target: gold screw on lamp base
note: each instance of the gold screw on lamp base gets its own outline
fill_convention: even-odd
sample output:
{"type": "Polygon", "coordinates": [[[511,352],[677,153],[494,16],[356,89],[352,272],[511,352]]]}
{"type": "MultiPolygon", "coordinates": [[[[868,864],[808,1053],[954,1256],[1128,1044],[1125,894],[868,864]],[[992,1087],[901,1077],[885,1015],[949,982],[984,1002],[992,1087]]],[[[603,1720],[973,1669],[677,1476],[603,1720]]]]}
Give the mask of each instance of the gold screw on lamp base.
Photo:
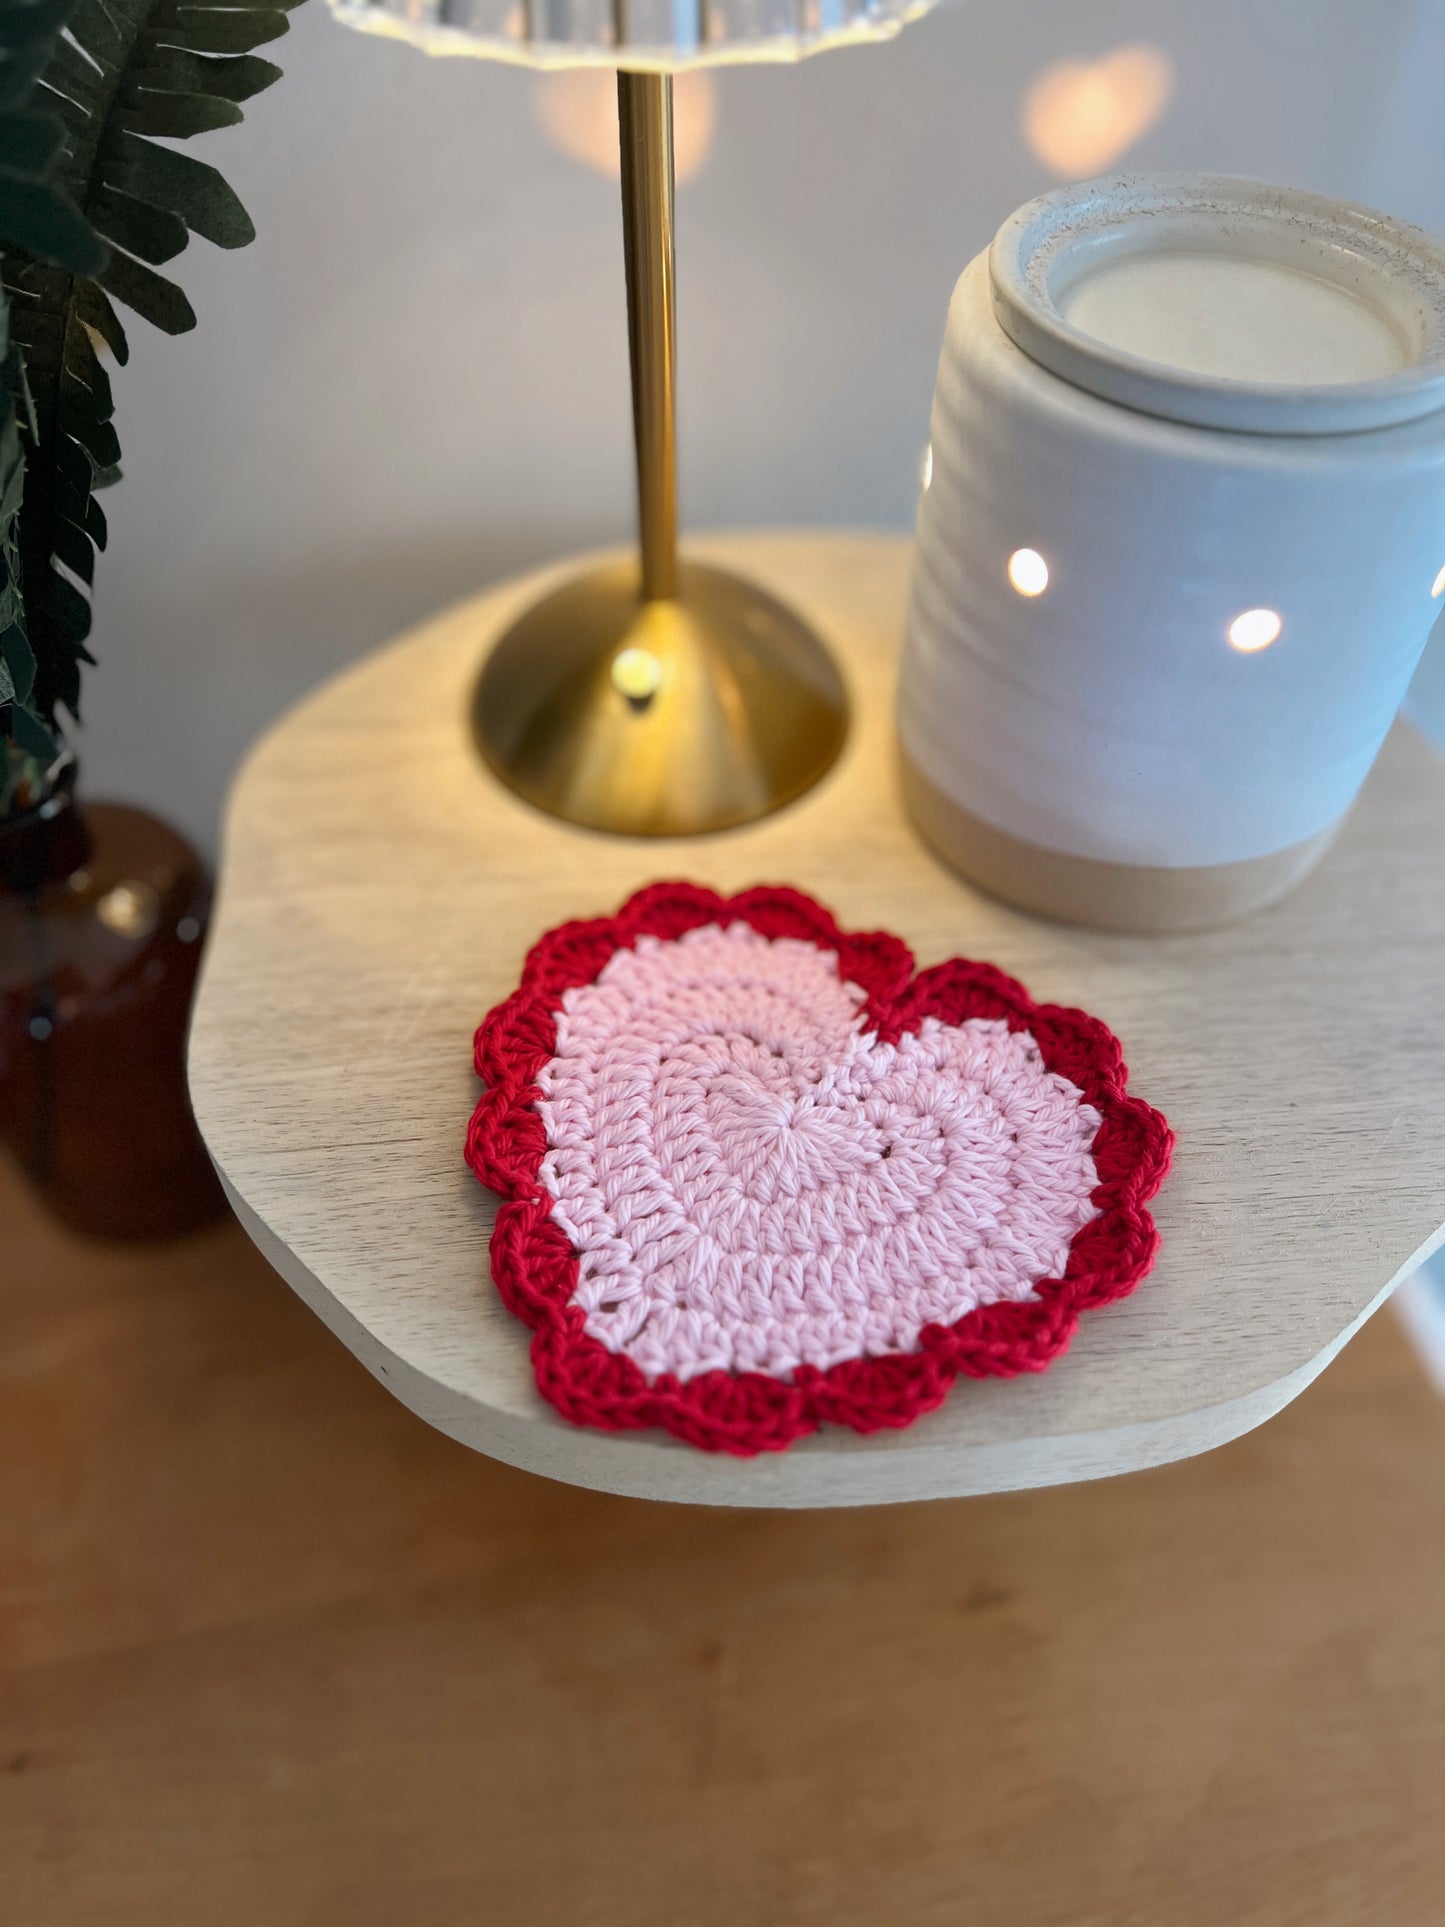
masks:
{"type": "Polygon", "coordinates": [[[809,788],[833,762],[844,738],[846,707],[841,677],[821,644],[791,611],[758,588],[719,569],[682,561],[676,598],[646,601],[640,596],[635,564],[604,566],[568,582],[525,613],[492,652],[478,685],[473,713],[477,741],[490,768],[530,803],[576,824],[630,835],[688,835],[734,827],[775,810],[809,788]]]}
{"type": "Polygon", "coordinates": [[[639,498],[640,565],[603,567],[566,584],[524,615],[495,647],[476,690],[473,719],[478,744],[493,772],[534,805],[577,824],[630,835],[689,835],[730,828],[772,812],[808,789],[834,761],[846,732],[846,702],[841,679],[822,644],[799,618],[764,592],[722,571],[677,558],[675,494],[675,334],[671,78],[665,75],[618,72],[629,334],[639,498]]]}

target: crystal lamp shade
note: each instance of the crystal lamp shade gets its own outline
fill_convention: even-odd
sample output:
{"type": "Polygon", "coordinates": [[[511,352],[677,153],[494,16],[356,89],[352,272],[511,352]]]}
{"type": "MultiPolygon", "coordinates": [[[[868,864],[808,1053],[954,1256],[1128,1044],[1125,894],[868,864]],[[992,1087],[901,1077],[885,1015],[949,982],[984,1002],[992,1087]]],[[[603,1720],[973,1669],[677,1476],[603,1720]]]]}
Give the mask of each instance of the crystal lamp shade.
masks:
{"type": "Polygon", "coordinates": [[[668,72],[695,65],[793,60],[832,46],[885,39],[935,5],[935,0],[328,0],[333,14],[347,25],[412,42],[431,54],[489,57],[540,68],[596,65],[668,72]]]}

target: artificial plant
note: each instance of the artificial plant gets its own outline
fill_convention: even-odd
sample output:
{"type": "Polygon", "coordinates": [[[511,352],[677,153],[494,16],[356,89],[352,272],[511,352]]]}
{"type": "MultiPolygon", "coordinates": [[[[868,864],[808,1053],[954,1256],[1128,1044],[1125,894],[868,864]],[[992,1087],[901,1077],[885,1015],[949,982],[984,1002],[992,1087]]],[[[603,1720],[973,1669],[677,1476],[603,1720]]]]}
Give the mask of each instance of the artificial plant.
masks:
{"type": "Polygon", "coordinates": [[[60,749],[61,713],[78,720],[81,667],[87,661],[94,551],[105,546],[106,522],[93,491],[118,477],[119,450],[103,350],[123,364],[129,351],[115,304],[127,307],[167,333],[187,332],[197,320],[184,291],[156,269],[182,251],[193,231],[223,248],[243,246],[255,233],[246,209],[216,169],[159,141],[237,124],[242,102],[280,78],[280,69],[249,51],[286,33],[292,0],[237,6],[194,0],[0,0],[0,243],[5,360],[0,442],[0,809],[37,800],[60,749]]]}

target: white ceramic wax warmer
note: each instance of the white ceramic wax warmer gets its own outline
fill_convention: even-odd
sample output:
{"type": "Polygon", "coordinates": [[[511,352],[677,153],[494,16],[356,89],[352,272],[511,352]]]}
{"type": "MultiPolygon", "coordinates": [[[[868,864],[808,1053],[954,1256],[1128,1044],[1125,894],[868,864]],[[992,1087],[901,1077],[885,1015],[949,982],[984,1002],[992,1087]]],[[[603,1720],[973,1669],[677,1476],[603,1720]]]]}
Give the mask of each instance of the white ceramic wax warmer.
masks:
{"type": "Polygon", "coordinates": [[[1049,914],[1113,927],[1160,930],[1200,927],[1276,900],[1322,853],[1378,753],[1445,596],[1445,250],[1426,236],[1359,207],[1230,178],[1119,175],[1047,195],[1019,211],[960,279],[951,304],[933,408],[931,478],[922,499],[899,702],[906,795],[922,830],[943,855],[991,891],[1049,914]]]}

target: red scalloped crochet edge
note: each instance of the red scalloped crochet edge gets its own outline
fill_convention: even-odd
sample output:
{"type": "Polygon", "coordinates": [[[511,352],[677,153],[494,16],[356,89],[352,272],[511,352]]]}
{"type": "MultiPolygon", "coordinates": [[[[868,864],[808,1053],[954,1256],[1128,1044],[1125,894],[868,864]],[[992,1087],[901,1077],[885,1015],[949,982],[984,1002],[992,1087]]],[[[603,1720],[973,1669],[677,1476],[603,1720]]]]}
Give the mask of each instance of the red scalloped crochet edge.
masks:
{"type": "Polygon", "coordinates": [[[1126,1093],[1127,1072],[1119,1042],[1102,1022],[1079,1010],[1033,1003],[1021,985],[989,964],[955,959],[915,973],[912,953],[891,933],[844,933],[825,908],[793,888],[762,886],[729,898],[689,883],[661,883],[639,891],[613,917],[565,924],[545,934],[527,956],[520,987],[484,1019],[475,1037],[475,1068],[488,1085],[471,1118],[465,1156],[479,1180],[502,1198],[490,1247],[492,1276],[503,1302],[535,1332],[531,1353],[539,1390],[567,1420],[609,1431],[658,1427],[695,1446],[744,1456],[783,1448],[829,1421],[864,1432],[905,1426],[942,1403],[956,1377],[1009,1376],[1043,1369],[1068,1346],[1080,1314],[1131,1292],[1151,1267],[1160,1241],[1147,1205],[1168,1172],[1174,1136],[1162,1114],[1126,1093]],[[577,1282],[578,1256],[555,1221],[539,1172],[548,1145],[536,1106],[538,1074],[556,1050],[556,1014],[565,991],[594,981],[613,954],[645,934],[674,940],[695,927],[741,920],[768,938],[799,937],[837,954],[841,976],[866,991],[866,1023],[890,1043],[932,1016],[951,1026],[979,1016],[1031,1031],[1049,1068],[1074,1082],[1103,1119],[1093,1143],[1098,1214],[1074,1238],[1062,1276],[1039,1283],[1034,1301],[978,1308],[950,1327],[926,1327],[914,1352],[853,1361],[825,1370],[800,1366],[786,1381],[755,1372],[709,1371],[682,1383],[670,1374],[649,1382],[635,1363],[587,1334],[583,1312],[570,1302],[577,1282]]]}

